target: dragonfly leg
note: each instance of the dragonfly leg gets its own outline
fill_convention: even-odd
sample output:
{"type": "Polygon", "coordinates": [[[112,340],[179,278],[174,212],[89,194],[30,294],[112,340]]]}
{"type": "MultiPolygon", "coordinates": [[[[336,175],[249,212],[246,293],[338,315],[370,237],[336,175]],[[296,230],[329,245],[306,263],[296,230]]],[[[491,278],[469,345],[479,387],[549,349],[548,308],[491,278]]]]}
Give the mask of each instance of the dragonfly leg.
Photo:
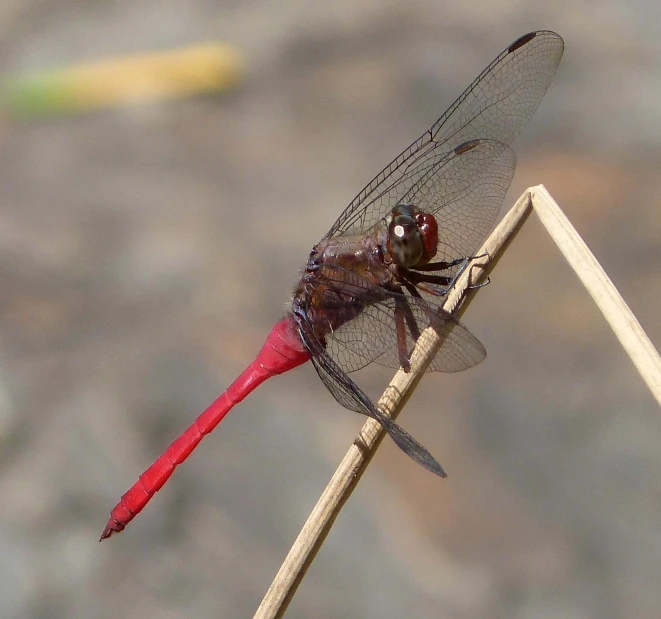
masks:
{"type": "Polygon", "coordinates": [[[473,283],[469,283],[469,285],[465,288],[468,290],[479,289],[488,285],[491,281],[489,276],[486,276],[485,280],[482,282],[474,284],[473,283]]]}
{"type": "MultiPolygon", "coordinates": [[[[404,281],[412,286],[416,286],[423,291],[435,296],[445,296],[457,277],[455,276],[451,277],[442,275],[435,275],[420,273],[410,270],[403,274],[404,281]]],[[[412,295],[413,293],[407,285],[407,288],[412,295]]]]}
{"type": "Polygon", "coordinates": [[[396,297],[395,322],[396,336],[399,359],[401,366],[407,374],[410,370],[410,360],[407,349],[406,342],[406,328],[405,324],[407,307],[405,299],[399,296],[396,297]]]}
{"type": "Polygon", "coordinates": [[[455,266],[460,265],[464,265],[468,263],[473,257],[463,257],[448,262],[444,261],[433,262],[413,267],[417,271],[433,271],[446,270],[455,266]]]}
{"type": "MultiPolygon", "coordinates": [[[[424,301],[423,297],[415,286],[411,283],[405,281],[404,284],[407,289],[412,296],[421,300],[424,301]]],[[[431,325],[434,320],[434,312],[425,302],[424,304],[425,312],[427,316],[427,319],[431,325]]],[[[415,329],[411,328],[411,333],[415,341],[420,337],[420,330],[411,313],[411,320],[415,325],[415,329]]]]}
{"type": "MultiPolygon", "coordinates": [[[[482,288],[490,283],[490,278],[487,274],[484,281],[479,283],[473,283],[472,278],[472,266],[469,273],[469,282],[467,288],[469,290],[482,288]]],[[[475,259],[490,258],[488,251],[478,256],[475,256],[475,259]]],[[[478,265],[473,265],[474,266],[478,265]]]]}
{"type": "MultiPolygon", "coordinates": [[[[412,338],[415,342],[420,336],[421,332],[408,302],[405,300],[404,312],[408,328],[412,338]]],[[[417,298],[421,298],[421,296],[412,284],[404,281],[404,284],[411,295],[417,298]]]]}

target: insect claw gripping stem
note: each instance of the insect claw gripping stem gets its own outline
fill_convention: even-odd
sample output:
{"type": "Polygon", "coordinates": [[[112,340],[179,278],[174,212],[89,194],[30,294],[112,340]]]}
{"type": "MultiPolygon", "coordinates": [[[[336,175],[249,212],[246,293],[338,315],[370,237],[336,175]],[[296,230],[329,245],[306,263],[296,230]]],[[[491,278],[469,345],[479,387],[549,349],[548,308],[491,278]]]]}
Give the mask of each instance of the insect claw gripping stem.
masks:
{"type": "Polygon", "coordinates": [[[139,478],[136,482],[121,498],[111,512],[110,517],[99,541],[109,538],[114,533],[121,532],[132,519],[139,513],[173,473],[176,467],[184,461],[206,434],[211,432],[233,406],[242,400],[266,379],[294,368],[309,360],[310,356],[299,337],[293,317],[290,314],[275,324],[261,349],[253,361],[231,385],[203,412],[196,419],[139,478]]]}

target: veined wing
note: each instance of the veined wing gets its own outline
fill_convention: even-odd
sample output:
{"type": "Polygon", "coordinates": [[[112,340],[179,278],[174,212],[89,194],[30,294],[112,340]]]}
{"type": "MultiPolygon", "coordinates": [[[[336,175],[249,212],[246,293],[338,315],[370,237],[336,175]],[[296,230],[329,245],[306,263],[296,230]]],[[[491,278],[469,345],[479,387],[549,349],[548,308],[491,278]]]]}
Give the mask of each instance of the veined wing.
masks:
{"type": "Polygon", "coordinates": [[[491,140],[477,139],[463,144],[447,154],[433,142],[423,149],[408,163],[406,172],[396,181],[397,204],[413,204],[422,211],[436,216],[439,227],[436,260],[450,261],[455,258],[472,255],[493,225],[513,177],[516,165],[516,156],[509,145],[491,140]]]}
{"type": "Polygon", "coordinates": [[[406,184],[400,187],[401,178],[410,178],[410,167],[417,165],[424,153],[438,149],[441,154],[461,150],[462,145],[475,140],[488,140],[508,144],[515,138],[537,109],[554,76],[563,52],[564,44],[560,36],[550,31],[536,31],[520,37],[498,56],[434,124],[373,179],[348,206],[328,232],[325,238],[343,234],[361,233],[369,229],[402,201],[402,196],[412,188],[406,184]]]}
{"type": "Polygon", "coordinates": [[[323,345],[315,338],[311,326],[304,322],[298,326],[305,332],[304,340],[311,355],[311,359],[316,371],[324,384],[339,404],[346,408],[375,419],[384,429],[395,443],[399,447],[416,462],[432,472],[442,477],[446,477],[444,470],[430,452],[400,426],[381,411],[369,398],[351,379],[325,350],[323,345]]]}
{"type": "Polygon", "coordinates": [[[401,367],[396,325],[398,311],[404,330],[404,347],[409,356],[421,332],[431,325],[441,337],[442,343],[428,371],[458,372],[478,364],[485,358],[486,352],[479,340],[463,325],[434,301],[387,290],[352,272],[338,267],[325,266],[322,272],[318,273],[318,281],[323,291],[315,294],[330,294],[333,303],[362,304],[362,310],[356,317],[343,324],[326,335],[325,351],[344,372],[353,372],[373,362],[393,368],[401,367]]]}

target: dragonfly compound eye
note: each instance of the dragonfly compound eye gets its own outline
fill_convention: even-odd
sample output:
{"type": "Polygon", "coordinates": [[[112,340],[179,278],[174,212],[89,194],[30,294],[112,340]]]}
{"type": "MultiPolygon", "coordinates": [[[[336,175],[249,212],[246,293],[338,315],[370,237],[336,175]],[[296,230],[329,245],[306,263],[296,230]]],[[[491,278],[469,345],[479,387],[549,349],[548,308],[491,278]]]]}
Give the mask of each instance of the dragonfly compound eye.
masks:
{"type": "Polygon", "coordinates": [[[430,261],[436,255],[438,243],[438,225],[434,216],[427,213],[418,212],[415,216],[415,220],[423,242],[424,248],[423,254],[420,263],[424,264],[430,261]]]}
{"type": "Polygon", "coordinates": [[[407,214],[395,214],[390,223],[388,229],[388,238],[387,247],[395,263],[403,267],[410,267],[416,265],[423,256],[424,250],[424,243],[416,222],[414,218],[407,214]]]}

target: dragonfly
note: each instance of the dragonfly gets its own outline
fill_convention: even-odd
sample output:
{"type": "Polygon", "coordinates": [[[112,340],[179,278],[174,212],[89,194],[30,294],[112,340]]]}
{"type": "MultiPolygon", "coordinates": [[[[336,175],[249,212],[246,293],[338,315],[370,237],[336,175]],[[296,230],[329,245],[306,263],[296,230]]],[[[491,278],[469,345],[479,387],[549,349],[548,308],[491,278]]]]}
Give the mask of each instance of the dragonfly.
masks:
{"type": "Polygon", "coordinates": [[[442,344],[427,371],[458,372],[476,365],[487,356],[481,341],[441,306],[445,297],[494,223],[515,171],[516,158],[510,145],[539,106],[554,77],[565,47],[562,38],[552,31],[542,30],[522,35],[497,56],[429,129],[410,145],[361,190],[311,252],[300,280],[295,289],[290,311],[274,325],[258,354],[236,380],[191,424],[139,478],[113,508],[100,540],[122,530],[143,508],[205,436],[213,430],[227,413],[265,380],[311,361],[323,384],[341,406],[376,420],[401,450],[426,469],[444,478],[447,474],[430,452],[393,420],[383,413],[348,375],[372,363],[410,371],[410,355],[422,332],[430,326],[439,334],[442,344]]]}

